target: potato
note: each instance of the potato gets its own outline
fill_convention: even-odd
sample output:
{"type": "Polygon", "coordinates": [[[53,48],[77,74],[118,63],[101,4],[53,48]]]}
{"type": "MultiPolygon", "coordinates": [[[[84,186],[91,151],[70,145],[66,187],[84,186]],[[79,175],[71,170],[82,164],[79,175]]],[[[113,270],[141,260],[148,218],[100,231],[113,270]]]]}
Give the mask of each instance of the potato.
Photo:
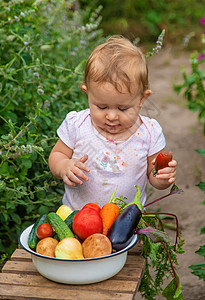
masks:
{"type": "Polygon", "coordinates": [[[112,246],[110,241],[107,236],[106,236],[102,234],[96,233],[92,235],[85,239],[82,245],[83,253],[84,258],[92,258],[104,256],[106,255],[110,255],[112,251],[112,246]]]}
{"type": "Polygon", "coordinates": [[[36,252],[42,255],[48,256],[51,257],[55,257],[55,249],[58,243],[59,242],[55,239],[51,237],[47,237],[45,238],[40,240],[37,245],[36,250],[36,252]]]}

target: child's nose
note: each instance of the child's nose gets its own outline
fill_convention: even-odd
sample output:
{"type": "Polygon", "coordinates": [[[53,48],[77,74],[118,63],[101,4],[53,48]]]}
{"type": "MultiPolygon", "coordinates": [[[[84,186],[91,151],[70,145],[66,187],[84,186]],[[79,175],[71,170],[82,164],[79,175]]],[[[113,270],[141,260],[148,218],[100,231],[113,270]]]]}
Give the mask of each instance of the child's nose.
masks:
{"type": "Polygon", "coordinates": [[[106,115],[106,118],[111,121],[115,121],[114,120],[118,119],[118,115],[116,111],[114,110],[109,110],[106,115]]]}

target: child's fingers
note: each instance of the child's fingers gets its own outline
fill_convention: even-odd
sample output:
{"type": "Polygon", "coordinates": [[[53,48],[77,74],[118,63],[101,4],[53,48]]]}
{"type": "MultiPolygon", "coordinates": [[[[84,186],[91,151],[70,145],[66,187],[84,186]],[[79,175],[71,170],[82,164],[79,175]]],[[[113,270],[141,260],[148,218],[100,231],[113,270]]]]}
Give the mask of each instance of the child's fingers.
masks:
{"type": "Polygon", "coordinates": [[[175,167],[176,169],[177,165],[177,161],[173,160],[168,163],[169,167],[175,167]]]}
{"type": "Polygon", "coordinates": [[[77,174],[72,173],[74,172],[69,172],[68,176],[67,176],[70,181],[71,182],[75,184],[73,185],[77,184],[82,185],[83,183],[81,179],[76,176],[77,174]]]}
{"type": "Polygon", "coordinates": [[[174,183],[176,179],[176,177],[173,177],[169,179],[168,182],[170,183],[174,183]]]}
{"type": "Polygon", "coordinates": [[[87,172],[91,171],[90,170],[84,163],[88,158],[87,154],[86,156],[85,154],[81,159],[76,161],[75,165],[79,168],[87,172]]]}
{"type": "Polygon", "coordinates": [[[91,171],[90,170],[86,165],[80,162],[77,164],[76,163],[76,167],[78,167],[78,168],[83,170],[87,172],[91,171]]]}
{"type": "Polygon", "coordinates": [[[176,168],[173,168],[169,167],[167,168],[166,168],[159,170],[157,175],[156,176],[157,179],[165,179],[169,181],[171,183],[175,181],[176,177],[176,168]]]}
{"type": "Polygon", "coordinates": [[[76,167],[73,169],[74,176],[75,175],[82,179],[86,181],[88,181],[89,177],[88,179],[88,175],[87,177],[86,175],[80,168],[76,167]]]}
{"type": "Polygon", "coordinates": [[[176,167],[165,167],[165,168],[158,170],[158,175],[167,174],[175,173],[176,171],[176,167]]]}
{"type": "Polygon", "coordinates": [[[63,179],[64,183],[68,185],[69,186],[75,186],[77,185],[73,182],[65,175],[62,179],[63,179]]]}
{"type": "Polygon", "coordinates": [[[87,161],[88,157],[88,155],[86,153],[81,159],[80,157],[80,162],[85,163],[87,161]]]}

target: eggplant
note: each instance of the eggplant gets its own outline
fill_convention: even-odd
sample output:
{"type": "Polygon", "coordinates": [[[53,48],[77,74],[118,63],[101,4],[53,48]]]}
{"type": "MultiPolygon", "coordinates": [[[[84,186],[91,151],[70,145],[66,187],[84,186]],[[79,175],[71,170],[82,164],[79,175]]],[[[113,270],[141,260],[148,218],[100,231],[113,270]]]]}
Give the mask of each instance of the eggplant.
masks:
{"type": "Polygon", "coordinates": [[[130,243],[131,242],[134,235],[135,233],[136,235],[135,231],[134,231],[130,238],[124,243],[122,243],[112,244],[112,249],[116,250],[114,251],[119,251],[127,247],[130,243]]]}
{"type": "Polygon", "coordinates": [[[126,247],[129,243],[142,216],[142,212],[141,211],[136,204],[131,204],[126,207],[119,215],[108,231],[107,237],[111,240],[112,248],[117,251],[118,251],[126,247]]]}

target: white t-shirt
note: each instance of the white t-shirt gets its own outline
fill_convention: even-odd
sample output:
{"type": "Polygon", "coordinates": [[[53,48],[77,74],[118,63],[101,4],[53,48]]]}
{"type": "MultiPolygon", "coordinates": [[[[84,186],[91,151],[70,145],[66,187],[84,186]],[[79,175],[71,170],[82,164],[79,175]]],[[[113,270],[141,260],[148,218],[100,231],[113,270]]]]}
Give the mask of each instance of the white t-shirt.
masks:
{"type": "Polygon", "coordinates": [[[85,163],[91,171],[85,174],[89,177],[89,180],[81,185],[77,185],[73,187],[65,185],[65,193],[63,199],[63,203],[67,205],[73,210],[82,208],[87,203],[92,202],[96,203],[101,207],[108,202],[113,191],[117,185],[116,197],[123,196],[127,198],[127,202],[132,202],[137,190],[133,185],[139,185],[141,192],[141,201],[143,205],[146,200],[146,194],[145,190],[147,182],[147,157],[151,156],[164,148],[166,143],[161,127],[157,121],[144,116],[140,116],[142,123],[136,132],[126,140],[117,142],[106,138],[99,133],[91,123],[90,110],[88,109],[78,112],[73,112],[68,113],[65,119],[60,126],[57,131],[58,136],[67,146],[73,150],[73,157],[80,158],[87,153],[88,159],[85,163]]]}

